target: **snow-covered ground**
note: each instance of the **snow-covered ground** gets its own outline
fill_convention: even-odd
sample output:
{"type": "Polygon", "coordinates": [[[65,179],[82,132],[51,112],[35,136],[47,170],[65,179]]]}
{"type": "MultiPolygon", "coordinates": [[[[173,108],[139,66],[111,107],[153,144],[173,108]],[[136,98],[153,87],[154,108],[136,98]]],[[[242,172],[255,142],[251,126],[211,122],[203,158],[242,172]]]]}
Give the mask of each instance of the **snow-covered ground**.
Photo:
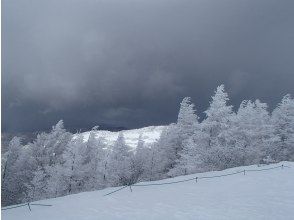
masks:
{"type": "MultiPolygon", "coordinates": [[[[150,127],[146,127],[138,129],[127,130],[121,131],[124,135],[127,144],[132,148],[136,148],[138,141],[140,135],[142,134],[143,139],[146,144],[150,144],[156,142],[159,138],[162,131],[166,126],[148,126],[150,127]]],[[[99,130],[95,132],[95,134],[97,138],[101,137],[105,138],[106,144],[111,145],[114,143],[118,136],[119,132],[114,132],[102,130],[99,130]]],[[[81,134],[84,136],[84,140],[87,140],[90,132],[85,132],[81,134]]]]}
{"type": "MultiPolygon", "coordinates": [[[[183,219],[215,219],[219,220],[223,219],[244,220],[258,219],[267,220],[273,219],[290,220],[294,220],[294,162],[283,162],[284,165],[290,166],[292,168],[281,168],[259,172],[246,172],[246,175],[240,174],[218,178],[210,179],[200,179],[197,183],[194,181],[168,185],[141,187],[133,187],[133,193],[127,188],[107,196],[102,196],[116,189],[117,188],[110,188],[102,190],[77,194],[38,202],[44,204],[51,204],[51,207],[32,206],[32,211],[30,212],[27,207],[23,207],[2,211],[2,219],[7,220],[78,220],[76,219],[95,220],[101,219],[103,220],[116,219],[127,220],[135,219],[145,220],[158,219],[162,220],[183,219]]],[[[222,171],[205,173],[194,175],[185,176],[153,182],[151,183],[160,183],[181,180],[196,177],[217,175],[240,171],[247,169],[257,169],[269,167],[274,167],[282,164],[282,163],[269,165],[264,167],[251,166],[234,168],[222,171]]]]}

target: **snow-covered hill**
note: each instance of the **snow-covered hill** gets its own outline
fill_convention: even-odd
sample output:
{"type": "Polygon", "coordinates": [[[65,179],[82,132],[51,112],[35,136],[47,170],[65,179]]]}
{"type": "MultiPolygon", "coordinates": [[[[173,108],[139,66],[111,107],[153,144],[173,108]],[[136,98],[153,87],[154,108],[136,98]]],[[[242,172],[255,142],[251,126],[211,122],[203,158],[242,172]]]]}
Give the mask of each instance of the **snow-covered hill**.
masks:
{"type": "MultiPolygon", "coordinates": [[[[166,126],[148,126],[150,127],[146,127],[138,129],[127,130],[121,131],[124,135],[126,142],[130,147],[135,148],[136,148],[138,141],[139,136],[142,134],[143,139],[146,144],[154,143],[159,138],[162,131],[166,126]]],[[[120,132],[114,132],[102,130],[98,130],[95,134],[97,138],[101,137],[105,138],[105,140],[108,145],[112,145],[117,138],[119,133],[120,132]]],[[[85,132],[81,134],[84,136],[84,140],[87,140],[90,132],[85,132]]]]}
{"type": "Polygon", "coordinates": [[[244,220],[252,219],[259,220],[268,220],[273,219],[292,220],[294,216],[294,162],[283,162],[285,163],[274,164],[263,167],[252,166],[244,167],[239,167],[217,172],[201,173],[203,174],[185,176],[153,182],[151,183],[161,183],[181,180],[196,177],[218,175],[250,169],[259,169],[269,167],[274,167],[283,164],[292,168],[281,168],[258,172],[246,172],[246,176],[242,173],[234,175],[211,179],[199,179],[198,182],[192,181],[175,184],[144,187],[134,187],[132,192],[127,188],[110,195],[103,196],[117,188],[110,188],[102,190],[77,194],[38,202],[44,204],[51,204],[51,207],[33,206],[31,213],[26,206],[15,209],[2,211],[2,216],[4,220],[57,220],[75,220],[80,219],[91,220],[104,219],[102,220],[116,219],[127,220],[136,219],[145,220],[156,219],[194,219],[215,219],[219,220],[223,219],[244,220]]]}

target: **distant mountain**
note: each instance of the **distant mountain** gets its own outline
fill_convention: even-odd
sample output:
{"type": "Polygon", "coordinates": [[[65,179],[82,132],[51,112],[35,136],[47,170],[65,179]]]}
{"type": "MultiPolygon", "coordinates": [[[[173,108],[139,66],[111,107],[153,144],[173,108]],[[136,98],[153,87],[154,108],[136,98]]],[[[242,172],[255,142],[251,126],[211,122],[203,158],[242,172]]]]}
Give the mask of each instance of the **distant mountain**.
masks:
{"type": "MultiPolygon", "coordinates": [[[[125,135],[126,141],[131,147],[135,147],[137,143],[138,139],[141,133],[143,136],[143,140],[147,143],[152,143],[160,137],[161,132],[165,126],[152,126],[136,129],[132,129],[128,130],[127,128],[103,124],[99,125],[99,129],[96,136],[99,137],[104,137],[107,143],[110,144],[114,142],[118,135],[118,131],[123,131],[124,135],[125,135]]],[[[22,143],[25,144],[34,141],[38,134],[42,132],[49,132],[48,130],[46,131],[24,132],[5,132],[1,133],[1,151],[2,153],[6,151],[8,147],[10,141],[13,137],[17,136],[22,138],[22,143]]],[[[69,131],[73,133],[77,133],[78,132],[84,135],[85,139],[88,137],[90,128],[65,128],[69,131]]]]}
{"type": "MultiPolygon", "coordinates": [[[[122,132],[125,138],[126,144],[128,144],[131,148],[135,149],[137,145],[139,137],[141,134],[143,141],[147,144],[151,144],[157,141],[160,137],[161,133],[166,126],[148,126],[150,127],[145,127],[137,129],[124,130],[120,131],[113,131],[101,130],[95,131],[95,134],[96,138],[102,137],[104,138],[107,145],[111,145],[114,143],[118,136],[119,132],[122,132]]],[[[84,136],[85,141],[88,139],[90,131],[88,131],[80,134],[84,136]]]]}

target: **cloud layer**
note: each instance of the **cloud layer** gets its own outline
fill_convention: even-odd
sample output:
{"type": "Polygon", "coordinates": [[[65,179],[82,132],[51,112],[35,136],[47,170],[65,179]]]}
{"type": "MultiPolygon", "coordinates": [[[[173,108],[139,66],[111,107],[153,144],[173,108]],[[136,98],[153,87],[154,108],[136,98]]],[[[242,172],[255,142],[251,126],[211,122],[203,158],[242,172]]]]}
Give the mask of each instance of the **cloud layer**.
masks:
{"type": "Polygon", "coordinates": [[[273,106],[280,100],[281,96],[287,93],[294,93],[294,24],[293,1],[281,1],[262,0],[258,1],[212,0],[185,0],[181,1],[171,0],[153,0],[149,1],[135,0],[120,1],[116,0],[54,0],[50,1],[28,0],[3,0],[2,31],[2,127],[4,131],[23,131],[47,129],[59,119],[63,118],[69,127],[90,127],[95,124],[104,123],[129,127],[137,127],[154,124],[163,124],[175,121],[179,102],[185,96],[191,96],[200,113],[208,106],[209,98],[217,85],[224,83],[232,99],[232,103],[238,106],[241,100],[259,98],[273,106]]]}

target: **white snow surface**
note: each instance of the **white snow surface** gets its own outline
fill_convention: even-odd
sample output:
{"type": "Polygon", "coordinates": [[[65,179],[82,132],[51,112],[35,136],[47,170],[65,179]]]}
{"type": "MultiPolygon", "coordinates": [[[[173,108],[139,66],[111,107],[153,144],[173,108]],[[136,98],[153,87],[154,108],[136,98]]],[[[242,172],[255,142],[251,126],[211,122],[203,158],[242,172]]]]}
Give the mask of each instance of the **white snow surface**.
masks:
{"type": "Polygon", "coordinates": [[[239,171],[246,169],[257,169],[269,167],[274,167],[283,164],[292,168],[281,168],[259,172],[246,172],[246,176],[242,173],[230,176],[211,179],[200,179],[197,183],[194,181],[168,185],[141,187],[132,186],[132,192],[127,188],[107,196],[102,196],[118,188],[108,188],[103,190],[88,192],[35,202],[36,203],[51,204],[51,207],[32,206],[32,211],[30,212],[27,207],[23,207],[2,211],[2,216],[3,220],[74,220],[82,219],[89,220],[96,220],[100,219],[107,220],[117,219],[124,220],[150,220],[154,219],[167,220],[179,219],[216,220],[228,219],[237,220],[262,220],[275,220],[279,219],[286,220],[294,220],[294,162],[285,162],[277,164],[273,164],[262,167],[253,166],[232,168],[227,170],[197,174],[152,182],[153,183],[159,183],[182,180],[195,177],[218,175],[239,171]]]}
{"type": "MultiPolygon", "coordinates": [[[[135,149],[137,145],[139,137],[141,134],[143,140],[147,145],[156,142],[159,138],[162,131],[166,126],[151,126],[142,128],[138,129],[126,130],[121,131],[123,134],[125,138],[126,144],[130,146],[133,149],[135,149]]],[[[107,145],[112,145],[116,140],[118,136],[119,132],[114,132],[103,130],[97,130],[99,131],[95,131],[95,137],[97,138],[102,137],[104,138],[107,145]]],[[[80,134],[84,136],[84,140],[87,141],[89,136],[90,132],[83,132],[85,133],[80,134]]]]}

